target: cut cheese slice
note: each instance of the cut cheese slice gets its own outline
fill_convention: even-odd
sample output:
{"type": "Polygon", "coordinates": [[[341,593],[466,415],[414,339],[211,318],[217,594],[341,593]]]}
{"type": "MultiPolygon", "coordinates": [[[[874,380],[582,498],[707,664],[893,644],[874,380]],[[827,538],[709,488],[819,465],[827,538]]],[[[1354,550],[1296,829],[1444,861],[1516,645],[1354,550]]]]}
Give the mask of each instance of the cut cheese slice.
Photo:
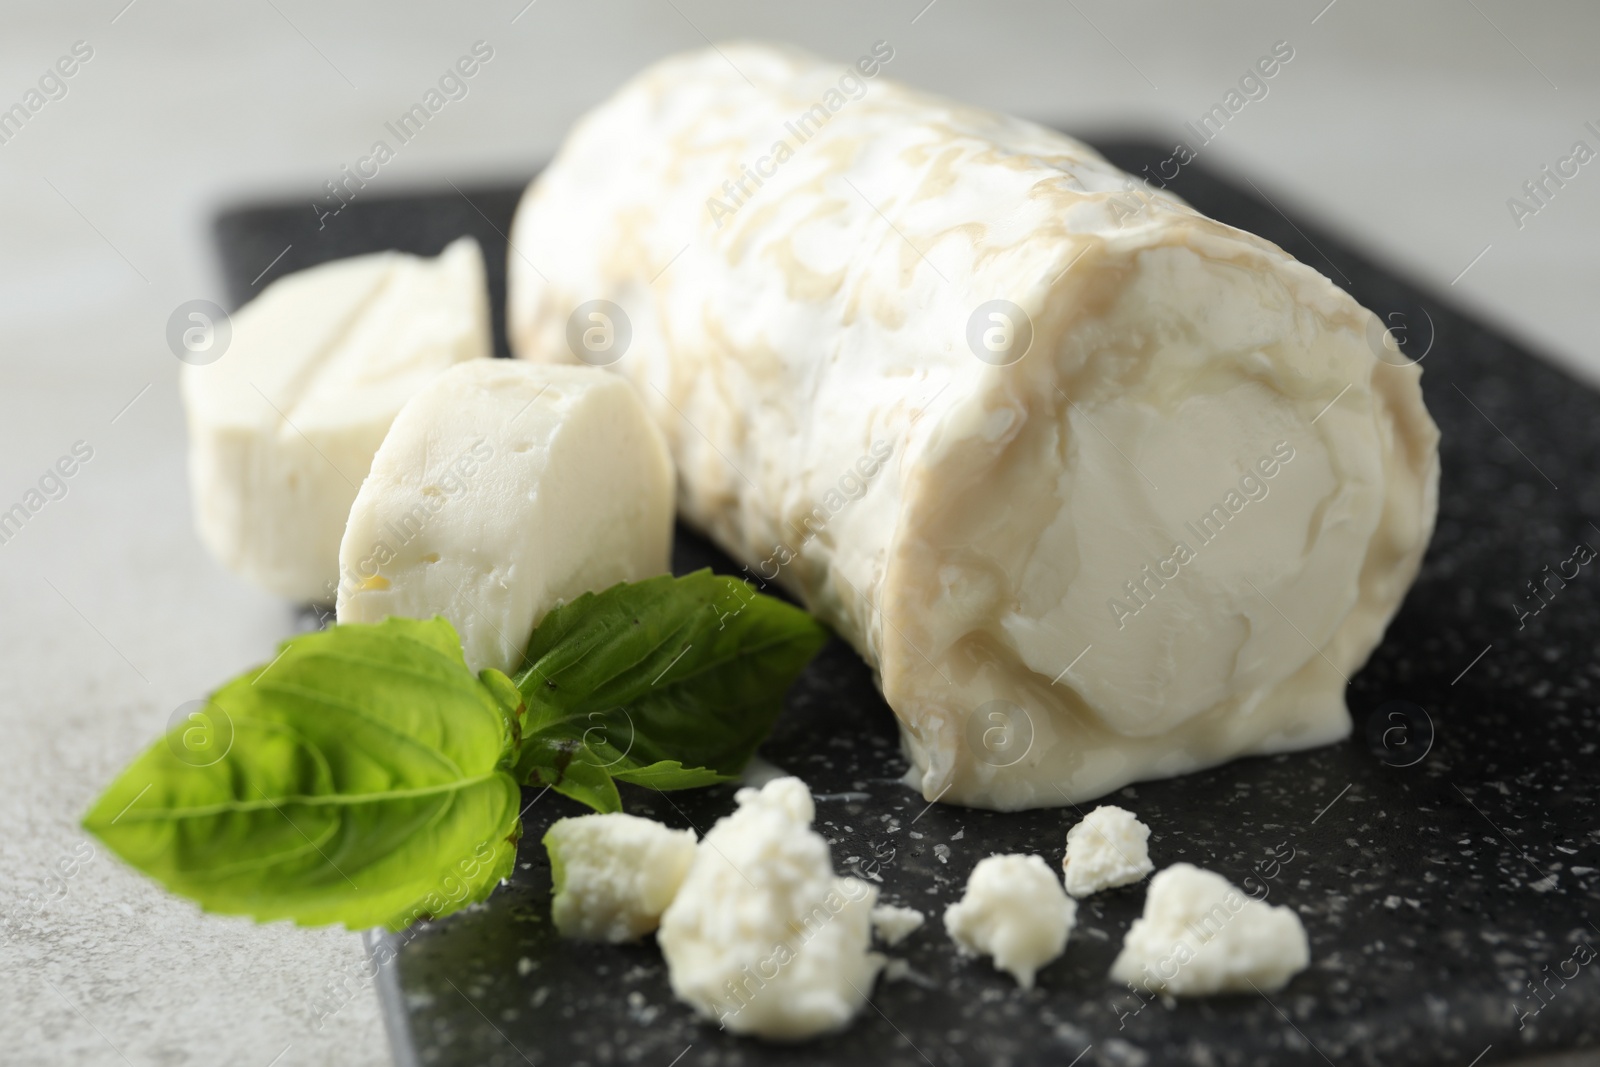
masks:
{"type": "Polygon", "coordinates": [[[1081,144],[1046,129],[867,78],[876,62],[843,69],[786,49],[732,44],[660,62],[583,120],[520,205],[512,243],[536,254],[538,270],[511,256],[510,330],[523,358],[575,360],[573,313],[606,300],[631,340],[610,367],[635,381],[670,442],[680,473],[680,510],[764,580],[788,587],[862,652],[899,720],[912,781],[929,798],[1011,810],[1089,800],[1139,779],[1179,774],[1239,756],[1319,746],[1348,734],[1343,688],[1377,643],[1417,570],[1437,512],[1437,431],[1421,402],[1418,368],[1395,357],[1376,318],[1326,279],[1267,242],[1199,215],[1173,196],[1136,183],[1081,144]]]}
{"type": "Polygon", "coordinates": [[[411,396],[450,365],[491,355],[486,283],[481,253],[475,241],[463,237],[433,260],[390,252],[332,262],[278,279],[233,317],[231,345],[216,362],[182,368],[181,384],[190,435],[189,470],[197,525],[202,542],[229,569],[271,592],[300,601],[332,603],[335,594],[339,545],[352,501],[395,415],[411,396]]]}
{"type": "Polygon", "coordinates": [[[532,629],[548,610],[583,593],[667,572],[673,522],[673,468],[664,441],[628,383],[599,369],[534,365],[512,360],[475,360],[451,369],[415,396],[397,416],[351,509],[339,555],[338,622],[374,622],[391,615],[420,618],[444,615],[458,630],[469,667],[511,671],[520,666],[532,629]]]}

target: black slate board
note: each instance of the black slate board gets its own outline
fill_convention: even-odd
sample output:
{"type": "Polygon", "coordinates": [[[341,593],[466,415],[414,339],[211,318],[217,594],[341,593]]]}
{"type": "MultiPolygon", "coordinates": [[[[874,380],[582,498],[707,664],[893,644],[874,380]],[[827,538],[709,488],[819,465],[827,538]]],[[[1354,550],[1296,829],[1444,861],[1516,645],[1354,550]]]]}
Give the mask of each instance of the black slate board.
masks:
{"type": "MultiPolygon", "coordinates": [[[[1157,866],[1183,860],[1268,886],[1270,901],[1296,907],[1311,937],[1313,966],[1280,993],[1146,1004],[1105,977],[1125,930],[1142,907],[1143,887],[1120,888],[1083,901],[1068,951],[1026,993],[984,961],[958,959],[939,924],[977,860],[996,851],[1037,851],[1058,863],[1071,810],[1000,814],[928,805],[904,785],[893,721],[858,657],[836,640],[804,675],[764,752],[819,793],[818,818],[841,872],[877,871],[883,899],[924,909],[930,923],[891,954],[909,960],[916,980],[878,984],[871,1004],[845,1034],[798,1047],[767,1046],[697,1022],[671,995],[656,946],[584,946],[557,940],[548,921],[549,871],[539,840],[551,820],[580,810],[552,793],[530,807],[515,878],[483,906],[387,940],[398,959],[377,978],[396,1058],[401,1064],[644,1064],[671,1067],[731,1065],[1200,1064],[1600,1064],[1600,1022],[1600,964],[1579,945],[1600,946],[1600,713],[1596,709],[1600,578],[1588,564],[1537,615],[1520,620],[1510,605],[1584,541],[1600,549],[1600,505],[1590,473],[1600,468],[1600,398],[1435,295],[1399,280],[1312,225],[1293,221],[1263,196],[1190,164],[1171,186],[1203,212],[1271,239],[1336,281],[1405,335],[1407,354],[1424,358],[1426,400],[1444,435],[1440,524],[1420,577],[1384,642],[1347,694],[1357,728],[1349,741],[1308,753],[1240,761],[1210,772],[1134,786],[1111,796],[1150,824],[1157,866]]],[[[241,303],[273,277],[323,260],[389,247],[431,254],[463,232],[478,237],[489,257],[499,315],[514,187],[358,200],[319,226],[310,204],[238,209],[216,223],[231,299],[241,303]]],[[[732,807],[731,787],[671,796],[626,791],[628,810],[703,830],[732,807]]],[[[680,529],[674,566],[737,569],[700,537],[680,529]]],[[[1132,172],[1170,153],[1146,142],[1103,144],[1112,159],[1132,172]]]]}

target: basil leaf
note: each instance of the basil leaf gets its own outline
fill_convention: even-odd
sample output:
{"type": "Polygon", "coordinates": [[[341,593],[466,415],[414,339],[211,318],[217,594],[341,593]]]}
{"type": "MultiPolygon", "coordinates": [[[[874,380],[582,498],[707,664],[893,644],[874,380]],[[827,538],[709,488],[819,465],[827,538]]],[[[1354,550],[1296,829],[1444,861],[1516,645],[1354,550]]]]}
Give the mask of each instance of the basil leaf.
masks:
{"type": "Polygon", "coordinates": [[[618,781],[663,791],[703,787],[734,780],[736,776],[720,774],[704,767],[686,768],[677,761],[667,760],[632,769],[616,771],[613,775],[618,781]]]}
{"type": "Polygon", "coordinates": [[[759,595],[744,581],[704,570],[682,577],[663,576],[588,594],[550,612],[534,631],[527,652],[528,667],[514,677],[527,705],[524,748],[516,773],[526,783],[549,764],[551,747],[531,744],[534,739],[579,742],[584,748],[573,758],[605,770],[611,777],[661,789],[690,788],[737,776],[781,712],[788,687],[828,638],[828,631],[808,614],[780,600],[759,595]]]}
{"type": "Polygon", "coordinates": [[[346,624],[286,641],[277,659],[222,686],[196,716],[135,759],[84,818],[84,825],[124,860],[210,911],[306,924],[342,923],[351,929],[401,928],[420,918],[440,917],[485,897],[512,869],[520,827],[518,782],[512,777],[518,697],[505,682],[482,682],[466,667],[456,633],[447,621],[392,618],[375,625],[346,624]]]}
{"type": "Polygon", "coordinates": [[[603,813],[622,811],[621,799],[611,775],[600,763],[599,757],[580,741],[545,736],[529,739],[524,750],[522,765],[528,768],[525,783],[530,786],[545,786],[603,813]]]}

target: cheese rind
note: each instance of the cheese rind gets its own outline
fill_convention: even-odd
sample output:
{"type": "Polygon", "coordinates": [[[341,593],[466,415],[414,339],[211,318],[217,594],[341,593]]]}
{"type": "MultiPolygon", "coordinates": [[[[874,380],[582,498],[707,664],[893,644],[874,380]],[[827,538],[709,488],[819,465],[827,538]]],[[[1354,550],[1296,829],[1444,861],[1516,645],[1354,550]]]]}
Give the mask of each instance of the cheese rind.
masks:
{"type": "Polygon", "coordinates": [[[1149,829],[1130,812],[1117,806],[1103,805],[1094,809],[1068,831],[1062,867],[1066,891],[1077,899],[1104,889],[1137,883],[1153,870],[1148,850],[1149,829]]]}
{"type": "Polygon", "coordinates": [[[945,928],[963,955],[991,955],[996,968],[1009,972],[1023,989],[1032,989],[1038,969],[1062,955],[1075,921],[1077,904],[1065,894],[1058,879],[1040,856],[1039,855],[992,855],[977,863],[961,900],[947,908],[944,917],[945,928]]]}
{"type": "Polygon", "coordinates": [[[482,256],[475,241],[463,237],[432,259],[388,252],[336,261],[279,278],[232,317],[232,343],[215,363],[183,366],[180,379],[189,432],[189,475],[196,525],[203,544],[230,570],[269,591],[301,602],[332,603],[337,582],[339,546],[350,507],[395,416],[410,397],[452,364],[491,356],[487,294],[482,256]]]}
{"type": "Polygon", "coordinates": [[[673,519],[673,472],[665,444],[627,381],[588,367],[538,366],[518,361],[483,359],[452,368],[415,396],[395,419],[352,506],[339,553],[338,621],[374,622],[391,615],[421,618],[443,615],[457,628],[469,667],[513,671],[520,666],[532,630],[548,610],[581,594],[668,571],[673,519]]]}
{"type": "Polygon", "coordinates": [[[1220,875],[1180,862],[1157,873],[1150,883],[1142,917],[1133,922],[1110,972],[1112,979],[1179,996],[1235,992],[1272,992],[1282,988],[1294,976],[1309,965],[1309,943],[1299,916],[1288,906],[1270,906],[1241,892],[1220,875]]]}
{"type": "Polygon", "coordinates": [[[1371,312],[1274,245],[1199,215],[1173,196],[1136,183],[1078,142],[1037,126],[935,98],[785,49],[732,43],[657,63],[583,120],[521,204],[512,237],[517,249],[539,249],[538,271],[512,255],[509,325],[522,358],[570,360],[568,321],[587,301],[611,300],[631,322],[631,345],[610,368],[636,382],[678,461],[680,511],[746,565],[752,579],[782,583],[861,651],[900,722],[912,782],[929,798],[1009,810],[1084,801],[1140,779],[1183,773],[1236,757],[1323,745],[1350,731],[1343,694],[1416,575],[1437,505],[1437,431],[1422,405],[1417,366],[1389,363],[1367,340],[1384,332],[1371,312]]]}
{"type": "Polygon", "coordinates": [[[843,1029],[864,1005],[884,958],[870,951],[870,916],[878,892],[858,879],[835,877],[826,841],[809,826],[815,812],[809,792],[797,778],[787,777],[737,792],[738,810],[717,822],[706,835],[680,891],[663,916],[658,936],[674,993],[705,1019],[715,1020],[732,1031],[788,1042],[843,1029]]]}
{"type": "Polygon", "coordinates": [[[622,813],[602,813],[556,820],[543,838],[553,869],[552,919],[563,937],[618,943],[634,940],[658,928],[661,915],[677,894],[692,863],[697,843],[693,830],[673,830],[656,821],[622,813]]]}

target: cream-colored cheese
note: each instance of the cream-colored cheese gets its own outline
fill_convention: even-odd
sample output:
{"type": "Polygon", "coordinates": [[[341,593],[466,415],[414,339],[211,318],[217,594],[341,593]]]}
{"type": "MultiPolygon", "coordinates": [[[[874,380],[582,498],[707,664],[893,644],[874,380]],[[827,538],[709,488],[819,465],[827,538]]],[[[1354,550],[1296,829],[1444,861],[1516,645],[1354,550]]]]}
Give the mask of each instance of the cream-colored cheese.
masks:
{"type": "Polygon", "coordinates": [[[835,877],[826,841],[809,826],[815,814],[811,796],[799,779],[786,777],[737,792],[738,811],[718,821],[705,836],[683,885],[662,918],[658,936],[674,993],[707,1019],[717,1021],[731,1031],[779,1040],[799,1040],[844,1028],[864,1005],[884,958],[869,951],[870,919],[877,891],[860,880],[835,877]]]}
{"type": "Polygon", "coordinates": [[[662,913],[675,897],[694,859],[697,838],[692,830],[672,830],[657,821],[621,813],[603,813],[556,820],[542,839],[552,864],[553,880],[552,919],[563,937],[617,943],[634,940],[656,929],[662,913]]]}
{"type": "Polygon", "coordinates": [[[762,579],[782,583],[850,640],[875,669],[924,797],[1010,810],[1087,800],[1139,779],[1180,774],[1238,756],[1319,746],[1347,735],[1346,680],[1366,660],[1415,575],[1437,511],[1437,432],[1421,402],[1418,367],[1381,360],[1377,319],[1326,279],[1267,242],[1199,215],[1175,198],[1136,183],[1078,142],[1037,126],[933,97],[796,51],[728,43],[653,65],[579,123],[517,213],[511,259],[509,329],[522,358],[602,361],[637,384],[679,464],[679,509],[762,579]],[[629,330],[599,358],[576,339],[598,300],[629,330]]]}
{"type": "Polygon", "coordinates": [[[397,412],[422,387],[453,364],[491,356],[484,264],[476,242],[463,237],[433,260],[389,252],[333,262],[280,278],[232,317],[232,343],[214,363],[183,366],[180,379],[189,430],[189,473],[196,522],[202,542],[229,569],[267,590],[297,600],[331,604],[335,598],[340,541],[353,500],[397,412]]]}
{"type": "Polygon", "coordinates": [[[1178,996],[1234,992],[1271,992],[1279,989],[1309,964],[1309,944],[1298,915],[1288,906],[1270,906],[1241,892],[1221,876],[1180,862],[1157,873],[1150,883],[1142,917],[1132,924],[1110,974],[1117,981],[1178,996]]]}
{"type": "Polygon", "coordinates": [[[991,955],[996,968],[1010,973],[1025,990],[1033,987],[1036,971],[1062,954],[1076,919],[1076,903],[1068,897],[1048,865],[1037,855],[991,855],[978,863],[969,879],[963,899],[947,908],[944,917],[946,930],[964,955],[991,955]]]}
{"type": "Polygon", "coordinates": [[[1119,807],[1104,805],[1096,808],[1068,831],[1063,866],[1064,879],[1067,892],[1078,899],[1104,889],[1136,883],[1153,870],[1148,851],[1149,829],[1130,812],[1119,807]]]}
{"type": "Polygon", "coordinates": [[[870,917],[873,931],[887,945],[896,946],[925,924],[925,915],[917,909],[891,905],[878,905],[872,909],[870,917]]]}
{"type": "Polygon", "coordinates": [[[469,667],[518,669],[534,626],[552,608],[581,594],[668,571],[673,519],[672,463],[659,433],[626,380],[590,367],[537,366],[516,360],[480,360],[452,368],[416,395],[396,417],[355,500],[340,549],[339,622],[374,622],[391,615],[421,618],[443,615],[457,628],[469,667]]]}

